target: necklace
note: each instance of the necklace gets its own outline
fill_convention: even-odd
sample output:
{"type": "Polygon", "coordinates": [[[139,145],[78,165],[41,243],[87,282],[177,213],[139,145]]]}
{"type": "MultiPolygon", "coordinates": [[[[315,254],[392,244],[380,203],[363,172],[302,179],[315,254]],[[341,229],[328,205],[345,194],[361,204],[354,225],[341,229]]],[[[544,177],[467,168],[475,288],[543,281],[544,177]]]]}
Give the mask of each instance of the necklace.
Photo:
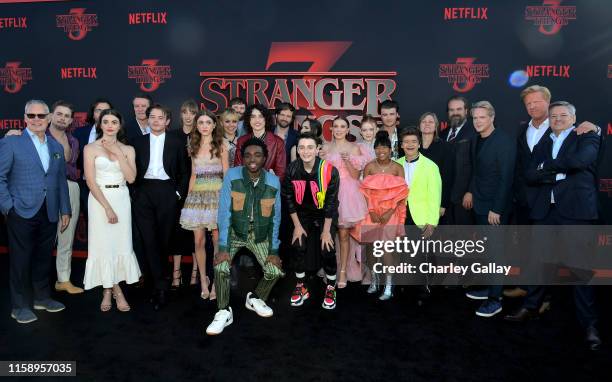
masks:
{"type": "Polygon", "coordinates": [[[379,169],[382,173],[385,173],[391,165],[393,163],[390,161],[388,165],[383,168],[378,161],[378,159],[376,159],[376,163],[379,169]]]}

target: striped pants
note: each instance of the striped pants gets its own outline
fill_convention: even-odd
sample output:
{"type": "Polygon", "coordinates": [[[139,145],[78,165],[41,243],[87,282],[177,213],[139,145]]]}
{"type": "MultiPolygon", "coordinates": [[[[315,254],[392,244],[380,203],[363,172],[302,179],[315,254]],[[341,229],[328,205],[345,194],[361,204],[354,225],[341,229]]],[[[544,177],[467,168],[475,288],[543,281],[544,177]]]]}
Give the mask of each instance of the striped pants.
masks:
{"type": "Polygon", "coordinates": [[[246,241],[238,238],[230,228],[230,246],[229,253],[230,261],[225,261],[214,266],[214,272],[215,288],[217,297],[218,309],[226,309],[229,304],[230,294],[230,265],[235,255],[239,249],[245,247],[254,254],[257,260],[262,267],[263,271],[263,277],[258,284],[255,292],[259,298],[265,301],[268,297],[271,290],[277,281],[283,274],[282,270],[278,268],[274,265],[266,262],[269,252],[269,242],[254,243],[254,233],[250,230],[246,241]]]}

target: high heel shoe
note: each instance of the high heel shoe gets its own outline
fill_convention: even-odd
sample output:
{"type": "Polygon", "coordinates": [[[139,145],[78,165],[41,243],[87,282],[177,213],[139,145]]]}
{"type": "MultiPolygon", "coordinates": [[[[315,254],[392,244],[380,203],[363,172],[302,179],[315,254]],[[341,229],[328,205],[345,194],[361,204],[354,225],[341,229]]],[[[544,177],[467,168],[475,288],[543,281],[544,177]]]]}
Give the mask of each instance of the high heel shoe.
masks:
{"type": "Polygon", "coordinates": [[[197,285],[199,280],[199,273],[197,267],[194,267],[192,271],[190,283],[190,287],[193,287],[197,285]]]}
{"type": "Polygon", "coordinates": [[[346,271],[344,270],[340,270],[340,275],[338,279],[337,286],[338,289],[342,289],[346,287],[347,285],[346,275],[346,271]],[[344,274],[344,281],[342,281],[342,274],[344,274]]]}
{"type": "Polygon", "coordinates": [[[109,289],[104,289],[103,294],[103,299],[100,306],[100,310],[103,312],[107,312],[111,310],[112,306],[111,294],[111,290],[109,289]]]}
{"type": "Polygon", "coordinates": [[[131,310],[131,308],[127,302],[122,292],[119,292],[113,291],[113,299],[115,299],[117,307],[118,310],[122,312],[127,312],[131,310]]]}
{"type": "Polygon", "coordinates": [[[179,289],[181,288],[183,284],[182,277],[182,272],[180,268],[178,269],[174,269],[173,272],[173,280],[170,289],[174,291],[179,289]]]}
{"type": "Polygon", "coordinates": [[[210,282],[208,276],[206,276],[206,286],[203,288],[202,289],[200,296],[203,300],[207,300],[210,296],[209,288],[209,284],[210,282]]]}
{"type": "Polygon", "coordinates": [[[211,289],[210,293],[209,298],[211,301],[216,300],[216,293],[214,280],[211,287],[211,289]]]}
{"type": "Polygon", "coordinates": [[[379,281],[379,277],[378,273],[376,273],[372,272],[371,281],[366,293],[371,294],[377,293],[379,289],[379,284],[378,286],[379,281]]]}
{"type": "Polygon", "coordinates": [[[385,283],[385,288],[383,293],[379,298],[379,300],[384,301],[391,299],[393,296],[392,289],[393,285],[388,283],[386,285],[385,283]]]}

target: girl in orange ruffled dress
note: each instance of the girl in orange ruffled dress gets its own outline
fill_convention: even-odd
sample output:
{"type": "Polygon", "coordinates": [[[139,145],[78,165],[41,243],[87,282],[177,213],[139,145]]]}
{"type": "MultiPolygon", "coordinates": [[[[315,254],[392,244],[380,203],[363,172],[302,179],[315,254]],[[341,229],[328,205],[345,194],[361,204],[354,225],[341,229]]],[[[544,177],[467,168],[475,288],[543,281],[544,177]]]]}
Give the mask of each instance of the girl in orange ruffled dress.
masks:
{"type": "MultiPolygon", "coordinates": [[[[362,241],[369,242],[376,240],[395,240],[395,238],[404,234],[404,223],[406,216],[406,199],[408,195],[408,189],[404,177],[403,167],[391,159],[391,142],[387,131],[383,130],[377,132],[374,144],[375,159],[367,164],[363,173],[364,178],[359,190],[366,198],[369,213],[361,224],[361,233],[362,241]]],[[[386,274],[384,293],[378,299],[387,300],[392,297],[392,287],[393,283],[391,274],[386,274]]],[[[372,279],[368,293],[372,294],[378,292],[379,276],[372,268],[372,279]]],[[[383,259],[383,265],[393,265],[393,259],[392,254],[384,254],[383,259]]]]}

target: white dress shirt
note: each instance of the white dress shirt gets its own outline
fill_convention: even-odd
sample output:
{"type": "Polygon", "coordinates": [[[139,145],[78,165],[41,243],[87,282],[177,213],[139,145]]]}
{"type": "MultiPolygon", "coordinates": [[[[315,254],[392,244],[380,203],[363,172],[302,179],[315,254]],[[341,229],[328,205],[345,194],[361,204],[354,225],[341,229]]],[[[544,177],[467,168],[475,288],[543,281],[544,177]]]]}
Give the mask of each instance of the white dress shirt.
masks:
{"type": "Polygon", "coordinates": [[[411,183],[413,178],[417,163],[417,162],[420,157],[420,154],[419,156],[413,160],[409,162],[407,158],[404,164],[404,166],[405,180],[409,188],[411,187],[411,183]]]}
{"type": "MultiPolygon", "coordinates": [[[[564,141],[570,133],[574,130],[575,126],[573,126],[563,131],[557,136],[551,131],[550,136],[553,141],[552,154],[552,159],[556,159],[562,145],[564,141]]],[[[566,173],[557,173],[555,181],[566,179],[566,173]]],[[[554,192],[555,191],[551,190],[551,203],[555,203],[554,196],[554,192]]]]}
{"type": "Polygon", "coordinates": [[[537,145],[549,126],[549,120],[548,118],[541,123],[539,127],[536,128],[533,124],[533,120],[530,121],[526,131],[526,137],[527,143],[531,152],[533,152],[533,148],[537,145]]]}
{"type": "Polygon", "coordinates": [[[149,165],[146,172],[144,176],[145,179],[149,179],[166,180],[170,179],[164,169],[163,164],[163,153],[166,133],[165,132],[157,136],[150,133],[150,156],[149,165]]]}
{"type": "Polygon", "coordinates": [[[90,132],[88,140],[88,143],[91,143],[95,141],[96,139],[96,125],[94,124],[91,129],[90,132]]]}

